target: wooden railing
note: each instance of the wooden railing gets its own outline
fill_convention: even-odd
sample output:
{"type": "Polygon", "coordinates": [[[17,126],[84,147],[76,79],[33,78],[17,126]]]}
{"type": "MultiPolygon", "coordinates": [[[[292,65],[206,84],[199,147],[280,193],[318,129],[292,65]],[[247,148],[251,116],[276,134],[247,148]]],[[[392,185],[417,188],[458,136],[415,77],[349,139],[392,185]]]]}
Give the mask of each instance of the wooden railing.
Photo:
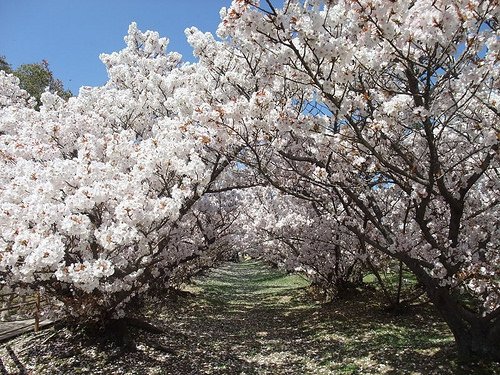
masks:
{"type": "Polygon", "coordinates": [[[42,303],[46,300],[41,298],[40,293],[36,292],[32,295],[20,295],[16,293],[8,292],[10,293],[0,293],[0,322],[12,322],[24,320],[30,318],[34,319],[34,331],[38,332],[40,328],[40,322],[42,303]]]}

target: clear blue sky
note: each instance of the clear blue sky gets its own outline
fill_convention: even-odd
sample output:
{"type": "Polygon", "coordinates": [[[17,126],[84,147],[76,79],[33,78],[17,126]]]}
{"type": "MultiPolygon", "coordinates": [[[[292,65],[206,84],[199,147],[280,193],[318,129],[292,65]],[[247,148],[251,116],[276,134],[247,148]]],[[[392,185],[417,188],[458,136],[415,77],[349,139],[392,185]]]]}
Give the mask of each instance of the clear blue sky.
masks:
{"type": "Polygon", "coordinates": [[[156,30],[161,36],[170,38],[169,50],[181,53],[186,61],[194,61],[191,48],[187,43],[184,34],[185,27],[196,26],[201,30],[214,33],[219,22],[219,8],[230,5],[232,0],[5,0],[0,0],[0,55],[4,55],[9,63],[15,68],[21,64],[37,62],[46,59],[55,75],[75,94],[82,85],[96,86],[106,83],[106,70],[98,58],[99,54],[121,50],[124,46],[123,38],[127,32],[128,26],[132,21],[136,21],[140,30],[156,30]]]}

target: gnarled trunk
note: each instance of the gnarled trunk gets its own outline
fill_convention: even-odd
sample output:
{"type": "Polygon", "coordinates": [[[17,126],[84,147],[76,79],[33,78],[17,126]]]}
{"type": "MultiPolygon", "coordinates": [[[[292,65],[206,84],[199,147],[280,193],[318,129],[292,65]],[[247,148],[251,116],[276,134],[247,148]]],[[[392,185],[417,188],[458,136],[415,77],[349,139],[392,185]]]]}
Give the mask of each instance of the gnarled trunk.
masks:
{"type": "Polygon", "coordinates": [[[454,336],[457,347],[459,359],[464,360],[478,359],[491,360],[500,362],[500,316],[492,317],[483,317],[464,308],[449,291],[447,288],[439,287],[429,291],[428,295],[441,314],[443,318],[447,323],[454,336]]]}
{"type": "Polygon", "coordinates": [[[498,322],[494,325],[485,326],[482,324],[477,325],[472,324],[467,328],[456,332],[454,331],[455,340],[457,345],[459,359],[485,359],[500,362],[500,338],[498,326],[499,326],[498,322]]]}
{"type": "Polygon", "coordinates": [[[481,314],[470,310],[461,303],[456,292],[445,286],[439,286],[439,280],[433,278],[413,259],[400,254],[400,258],[416,276],[419,282],[423,285],[428,296],[447,324],[454,336],[460,360],[484,360],[500,362],[500,308],[486,316],[481,316],[481,314]]]}

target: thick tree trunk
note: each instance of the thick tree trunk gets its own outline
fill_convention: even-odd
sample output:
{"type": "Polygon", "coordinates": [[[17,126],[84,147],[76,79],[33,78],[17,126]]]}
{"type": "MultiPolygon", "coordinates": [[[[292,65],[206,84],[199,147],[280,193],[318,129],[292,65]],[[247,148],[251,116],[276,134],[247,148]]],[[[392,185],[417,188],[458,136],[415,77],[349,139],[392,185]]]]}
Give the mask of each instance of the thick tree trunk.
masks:
{"type": "Polygon", "coordinates": [[[348,280],[342,279],[337,279],[334,284],[336,291],[337,297],[341,299],[347,298],[347,297],[358,294],[358,290],[356,288],[358,285],[348,280]]]}
{"type": "Polygon", "coordinates": [[[435,288],[427,292],[430,298],[439,311],[449,327],[454,336],[457,347],[459,359],[464,361],[477,360],[491,360],[500,362],[500,319],[497,315],[496,319],[488,319],[465,309],[459,303],[449,292],[447,288],[435,288]]]}
{"type": "Polygon", "coordinates": [[[469,360],[470,359],[481,359],[492,360],[500,363],[500,338],[498,334],[494,334],[492,328],[471,325],[469,328],[459,332],[453,332],[454,334],[458,352],[459,359],[469,360]]]}
{"type": "Polygon", "coordinates": [[[126,320],[122,318],[123,319],[114,319],[108,322],[106,326],[106,334],[121,348],[126,351],[136,351],[136,345],[133,339],[130,334],[129,327],[126,320]]]}
{"type": "Polygon", "coordinates": [[[424,286],[428,297],[440,313],[454,336],[458,352],[459,359],[464,361],[477,360],[483,360],[500,362],[500,311],[496,311],[492,315],[484,317],[479,314],[468,309],[459,301],[457,295],[452,292],[449,288],[440,286],[437,280],[428,275],[426,271],[416,262],[412,259],[403,255],[401,259],[415,275],[420,283],[424,286]]]}

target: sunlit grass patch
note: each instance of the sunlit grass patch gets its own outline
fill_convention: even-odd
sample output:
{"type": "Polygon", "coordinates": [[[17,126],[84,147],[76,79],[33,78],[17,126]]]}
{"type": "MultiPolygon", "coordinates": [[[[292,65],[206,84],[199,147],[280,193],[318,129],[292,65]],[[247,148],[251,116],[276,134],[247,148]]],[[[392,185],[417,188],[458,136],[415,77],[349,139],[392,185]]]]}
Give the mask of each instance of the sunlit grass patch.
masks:
{"type": "Polygon", "coordinates": [[[12,345],[26,356],[25,360],[32,364],[30,369],[35,374],[86,373],[92,368],[92,374],[120,373],[155,374],[252,374],[285,375],[386,374],[390,375],[411,374],[467,375],[500,373],[500,365],[464,365],[458,363],[451,334],[430,304],[416,307],[399,314],[388,312],[378,293],[369,288],[353,295],[324,304],[317,303],[307,294],[308,281],[300,275],[286,273],[267,266],[263,263],[251,261],[240,263],[229,263],[216,270],[207,272],[182,288],[191,292],[173,301],[157,297],[140,312],[157,325],[165,328],[166,334],[152,337],[137,331],[138,351],[120,357],[113,348],[101,348],[93,342],[83,344],[68,331],[49,344],[39,345],[21,338],[12,345]],[[176,354],[165,354],[146,343],[151,339],[172,350],[176,354]],[[67,357],[57,352],[66,351],[69,347],[77,354],[67,357]],[[25,345],[36,349],[22,351],[25,345]]]}

